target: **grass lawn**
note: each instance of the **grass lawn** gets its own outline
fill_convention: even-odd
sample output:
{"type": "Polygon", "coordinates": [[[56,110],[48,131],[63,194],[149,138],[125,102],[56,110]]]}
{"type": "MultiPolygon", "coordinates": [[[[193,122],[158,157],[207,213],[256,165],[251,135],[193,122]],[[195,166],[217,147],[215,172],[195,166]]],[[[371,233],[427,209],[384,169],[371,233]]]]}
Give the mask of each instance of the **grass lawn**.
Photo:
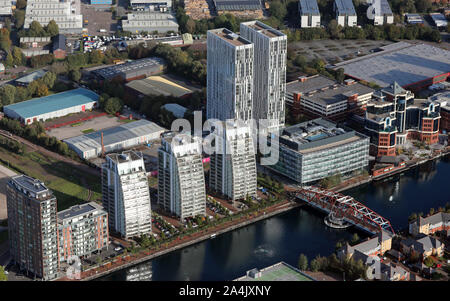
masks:
{"type": "Polygon", "coordinates": [[[86,129],[81,131],[83,134],[87,134],[93,132],[95,132],[95,130],[91,128],[90,129],[86,129]]]}
{"type": "Polygon", "coordinates": [[[87,200],[88,194],[87,184],[93,190],[93,194],[90,200],[96,200],[101,198],[101,178],[85,173],[78,168],[70,164],[46,157],[40,153],[35,151],[30,151],[27,147],[23,155],[14,154],[0,147],[0,157],[4,162],[8,162],[10,167],[20,173],[25,174],[43,181],[54,193],[58,201],[58,210],[68,209],[67,208],[76,204],[82,203],[87,200]]]}
{"type": "Polygon", "coordinates": [[[74,123],[69,126],[74,127],[82,125],[82,122],[77,122],[79,123],[74,123]]]}

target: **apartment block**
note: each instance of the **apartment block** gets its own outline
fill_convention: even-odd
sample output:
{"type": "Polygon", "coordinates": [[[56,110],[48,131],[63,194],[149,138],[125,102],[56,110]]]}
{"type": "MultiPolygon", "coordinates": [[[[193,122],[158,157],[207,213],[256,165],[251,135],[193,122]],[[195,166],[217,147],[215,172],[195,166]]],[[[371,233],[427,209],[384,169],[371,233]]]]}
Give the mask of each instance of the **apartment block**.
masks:
{"type": "Polygon", "coordinates": [[[55,21],[59,28],[60,33],[81,33],[83,27],[82,16],[80,12],[80,0],[69,1],[51,0],[28,0],[27,3],[25,15],[24,28],[28,29],[33,21],[37,21],[43,26],[47,25],[51,20],[55,21]]]}
{"type": "Polygon", "coordinates": [[[121,236],[127,239],[133,237],[151,233],[152,228],[151,213],[151,205],[148,181],[142,154],[134,151],[125,151],[120,154],[108,154],[105,162],[102,167],[102,183],[103,205],[108,214],[109,226],[111,230],[121,234],[121,236]]]}
{"type": "Polygon", "coordinates": [[[108,246],[109,237],[108,224],[108,217],[107,213],[101,206],[94,202],[91,202],[73,206],[57,213],[58,221],[59,247],[59,258],[60,262],[65,262],[72,256],[82,257],[91,255],[95,251],[101,250],[108,246]]]}
{"type": "Polygon", "coordinates": [[[372,12],[372,17],[374,25],[394,24],[394,16],[387,0],[369,0],[367,1],[370,6],[371,6],[372,12]]]}
{"type": "Polygon", "coordinates": [[[176,215],[182,220],[188,217],[192,217],[206,214],[206,201],[205,182],[202,159],[201,140],[197,137],[193,137],[187,134],[180,134],[173,132],[163,134],[161,145],[158,151],[158,160],[159,164],[158,173],[158,203],[161,208],[176,215]]]}
{"type": "Polygon", "coordinates": [[[396,156],[395,150],[397,145],[401,145],[412,139],[421,141],[427,144],[433,144],[438,142],[440,115],[439,108],[439,104],[427,99],[415,99],[414,95],[411,91],[403,89],[398,83],[394,82],[390,87],[380,90],[373,94],[373,99],[367,105],[367,110],[365,120],[365,132],[370,137],[371,149],[371,153],[375,156],[396,156]]]}
{"type": "Polygon", "coordinates": [[[44,280],[56,279],[59,267],[58,256],[57,206],[57,201],[51,190],[50,190],[39,180],[23,175],[18,175],[11,178],[6,187],[8,220],[10,254],[12,261],[19,265],[21,269],[26,270],[30,277],[33,275],[44,280]]]}
{"type": "Polygon", "coordinates": [[[240,24],[240,35],[247,40],[252,42],[254,46],[253,107],[253,116],[254,120],[265,119],[269,120],[268,131],[277,131],[285,126],[285,106],[286,72],[287,36],[282,33],[259,21],[251,21],[240,24]]]}
{"type": "Polygon", "coordinates": [[[206,114],[208,119],[218,119],[224,121],[228,119],[238,119],[246,121],[252,119],[254,72],[254,47],[253,43],[225,28],[209,30],[207,34],[207,112],[206,114]]]}
{"type": "Polygon", "coordinates": [[[348,26],[350,27],[357,26],[357,16],[352,0],[335,0],[334,3],[334,9],[336,16],[337,23],[343,27],[348,26]]]}
{"type": "Polygon", "coordinates": [[[318,6],[316,0],[299,0],[299,4],[298,6],[300,17],[300,27],[303,28],[320,27],[321,25],[321,18],[318,6]]]}
{"type": "Polygon", "coordinates": [[[409,222],[409,233],[413,235],[423,234],[428,235],[443,231],[448,237],[450,234],[450,213],[439,212],[430,216],[424,217],[419,216],[416,220],[409,222]]]}
{"type": "Polygon", "coordinates": [[[256,161],[251,127],[239,121],[227,121],[223,126],[215,138],[215,153],[211,155],[209,180],[210,184],[210,188],[222,194],[231,200],[244,199],[248,196],[256,196],[257,182],[256,161]]]}
{"type": "Polygon", "coordinates": [[[279,151],[279,159],[276,164],[267,167],[301,184],[306,184],[315,182],[332,175],[338,174],[345,175],[357,170],[360,170],[368,166],[369,149],[369,138],[355,131],[339,126],[335,123],[321,118],[291,126],[284,129],[278,138],[278,141],[272,140],[273,147],[278,147],[279,151]]]}

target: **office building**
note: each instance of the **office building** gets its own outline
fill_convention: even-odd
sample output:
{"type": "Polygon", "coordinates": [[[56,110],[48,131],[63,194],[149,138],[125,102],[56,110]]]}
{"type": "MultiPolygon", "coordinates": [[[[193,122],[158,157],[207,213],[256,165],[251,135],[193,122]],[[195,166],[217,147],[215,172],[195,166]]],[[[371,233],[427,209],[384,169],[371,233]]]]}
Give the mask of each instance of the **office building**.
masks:
{"type": "Polygon", "coordinates": [[[28,275],[37,277],[46,280],[56,279],[59,266],[58,257],[57,203],[56,199],[52,192],[39,180],[23,175],[18,175],[11,178],[6,187],[8,220],[10,254],[12,261],[18,265],[22,269],[26,270],[28,275]]]}
{"type": "Polygon", "coordinates": [[[307,184],[315,182],[327,177],[339,174],[344,176],[358,170],[365,169],[368,165],[369,149],[369,138],[352,130],[340,127],[335,123],[319,118],[288,127],[283,130],[277,141],[271,141],[279,150],[279,159],[276,164],[267,166],[269,168],[295,181],[300,184],[307,184]]]}
{"type": "Polygon", "coordinates": [[[206,112],[207,119],[218,119],[224,121],[228,119],[238,119],[247,121],[252,118],[253,97],[254,55],[254,45],[249,41],[227,29],[221,28],[222,29],[208,30],[207,35],[207,114],[206,112]]]}
{"type": "Polygon", "coordinates": [[[206,214],[206,201],[205,182],[202,159],[201,140],[197,137],[192,137],[187,134],[181,134],[170,132],[162,136],[161,146],[158,151],[158,203],[161,208],[179,217],[182,221],[189,217],[193,217],[206,214]]]}
{"type": "Polygon", "coordinates": [[[254,47],[253,106],[253,116],[254,120],[265,119],[269,120],[269,131],[277,131],[284,126],[285,120],[285,106],[286,72],[287,37],[282,33],[259,21],[240,23],[240,33],[243,38],[253,43],[254,47]]]}
{"type": "Polygon", "coordinates": [[[300,27],[303,28],[320,27],[321,25],[321,18],[320,14],[316,0],[299,0],[299,4],[298,6],[300,17],[300,27]]]}
{"type": "Polygon", "coordinates": [[[151,205],[148,181],[143,158],[141,154],[134,151],[126,151],[120,154],[108,154],[105,162],[102,167],[102,182],[103,206],[107,212],[110,230],[119,233],[123,237],[128,239],[137,236],[146,235],[150,234],[152,230],[151,209],[151,205]]]}
{"type": "Polygon", "coordinates": [[[352,79],[346,80],[341,84],[326,77],[321,75],[315,75],[310,77],[300,77],[299,80],[291,82],[287,84],[287,100],[286,104],[291,108],[291,113],[295,115],[302,114],[313,118],[322,117],[337,121],[343,121],[351,114],[364,115],[367,104],[371,98],[374,91],[372,88],[361,84],[352,79]]]}
{"type": "Polygon", "coordinates": [[[81,33],[83,28],[83,18],[80,12],[80,0],[71,1],[49,0],[28,0],[26,8],[24,26],[25,29],[29,29],[30,25],[33,21],[37,21],[43,26],[47,25],[52,20],[54,20],[58,26],[60,33],[81,33]]]}
{"type": "Polygon", "coordinates": [[[371,153],[375,156],[396,156],[396,146],[405,144],[410,139],[418,140],[430,145],[438,142],[440,114],[439,109],[439,104],[427,99],[414,99],[414,95],[411,91],[403,89],[398,83],[394,82],[390,87],[380,90],[373,94],[374,99],[368,103],[365,119],[365,133],[370,137],[371,149],[371,153]]]}
{"type": "Polygon", "coordinates": [[[422,16],[419,14],[405,14],[406,22],[409,24],[423,24],[424,22],[422,16]]]}
{"type": "Polygon", "coordinates": [[[68,209],[58,212],[57,216],[58,222],[59,252],[59,258],[60,262],[65,262],[69,260],[71,256],[76,256],[80,258],[89,256],[95,251],[99,251],[108,246],[109,237],[108,224],[108,217],[107,213],[101,206],[94,202],[87,203],[73,206],[68,209]]]}
{"type": "Polygon", "coordinates": [[[223,124],[222,132],[217,133],[215,141],[215,153],[211,155],[209,180],[210,188],[220,193],[231,200],[244,199],[248,196],[256,196],[257,182],[256,161],[251,127],[238,121],[229,121],[223,124]]]}
{"type": "Polygon", "coordinates": [[[379,51],[364,56],[338,63],[333,66],[334,71],[335,70],[343,67],[345,75],[356,80],[362,80],[376,84],[383,88],[388,87],[395,81],[404,88],[416,92],[436,83],[445,82],[450,73],[450,51],[434,46],[427,44],[414,44],[406,42],[399,42],[384,46],[379,48],[379,51]]]}
{"type": "Polygon", "coordinates": [[[440,109],[440,113],[441,117],[439,130],[443,133],[449,133],[450,131],[450,91],[446,91],[439,93],[435,94],[430,97],[429,96],[429,100],[439,105],[440,109]]]}
{"type": "Polygon", "coordinates": [[[352,27],[357,25],[357,16],[352,0],[335,0],[334,3],[334,9],[336,16],[337,23],[343,27],[347,26],[352,27]]]}

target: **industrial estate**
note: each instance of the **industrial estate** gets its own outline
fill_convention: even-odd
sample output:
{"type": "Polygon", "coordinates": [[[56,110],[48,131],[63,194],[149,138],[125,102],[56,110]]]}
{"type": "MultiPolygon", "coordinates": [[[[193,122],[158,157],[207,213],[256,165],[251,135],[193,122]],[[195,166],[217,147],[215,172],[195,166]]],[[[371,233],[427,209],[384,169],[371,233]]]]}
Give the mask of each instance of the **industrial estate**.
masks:
{"type": "Polygon", "coordinates": [[[449,155],[450,107],[450,49],[447,21],[450,11],[441,1],[417,0],[407,7],[390,0],[358,2],[347,0],[315,1],[206,0],[164,1],[142,0],[118,1],[0,0],[0,280],[21,281],[39,280],[66,281],[93,280],[127,268],[127,280],[152,280],[151,259],[200,242],[217,240],[223,234],[304,206],[322,218],[324,226],[338,233],[355,230],[366,238],[330,242],[336,250],[328,257],[317,257],[310,261],[296,249],[297,263],[287,258],[222,278],[231,281],[307,281],[340,280],[395,281],[450,280],[450,191],[437,210],[432,208],[428,214],[404,211],[403,229],[378,213],[362,199],[345,194],[351,188],[382,183],[428,162],[443,160],[449,155]]]}

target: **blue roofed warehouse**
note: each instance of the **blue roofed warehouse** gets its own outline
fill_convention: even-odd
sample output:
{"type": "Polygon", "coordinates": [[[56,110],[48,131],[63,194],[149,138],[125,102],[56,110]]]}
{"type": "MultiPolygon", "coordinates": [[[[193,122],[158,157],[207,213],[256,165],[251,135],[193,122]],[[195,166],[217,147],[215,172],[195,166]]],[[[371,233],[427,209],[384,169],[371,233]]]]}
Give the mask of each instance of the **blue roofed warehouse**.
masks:
{"type": "Polygon", "coordinates": [[[80,88],[71,90],[43,97],[17,103],[3,107],[4,113],[7,117],[20,120],[23,124],[30,124],[36,121],[44,121],[49,119],[61,117],[73,113],[77,113],[92,109],[96,107],[98,103],[99,97],[96,93],[87,89],[80,88]]]}

